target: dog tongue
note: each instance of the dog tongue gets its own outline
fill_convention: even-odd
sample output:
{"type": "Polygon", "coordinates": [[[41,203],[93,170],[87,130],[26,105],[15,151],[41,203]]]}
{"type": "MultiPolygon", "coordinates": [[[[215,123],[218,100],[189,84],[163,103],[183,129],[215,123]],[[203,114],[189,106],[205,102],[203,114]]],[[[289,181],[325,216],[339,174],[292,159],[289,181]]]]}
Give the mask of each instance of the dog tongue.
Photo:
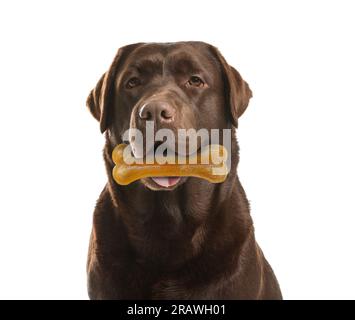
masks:
{"type": "Polygon", "coordinates": [[[152,180],[157,184],[160,186],[165,187],[169,187],[174,185],[177,184],[180,179],[179,177],[152,177],[152,180]]]}

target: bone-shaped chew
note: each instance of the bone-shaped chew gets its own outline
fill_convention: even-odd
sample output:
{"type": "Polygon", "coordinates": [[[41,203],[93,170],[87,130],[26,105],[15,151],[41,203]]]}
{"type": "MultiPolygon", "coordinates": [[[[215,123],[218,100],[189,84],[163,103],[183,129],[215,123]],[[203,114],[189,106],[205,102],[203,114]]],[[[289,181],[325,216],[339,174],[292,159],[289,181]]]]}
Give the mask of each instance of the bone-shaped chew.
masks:
{"type": "Polygon", "coordinates": [[[199,152],[189,156],[182,160],[177,156],[164,157],[167,163],[160,164],[156,161],[152,164],[137,163],[134,158],[129,149],[125,151],[126,147],[131,148],[125,144],[120,144],[115,147],[112,153],[113,162],[117,165],[113,168],[113,176],[115,181],[121,185],[126,185],[140,179],[151,177],[163,177],[172,176],[181,177],[188,176],[201,178],[207,180],[212,183],[220,183],[224,181],[228,173],[228,168],[226,162],[228,154],[224,146],[213,144],[206,147],[199,152]],[[219,158],[219,163],[215,164],[212,161],[219,158]],[[187,164],[181,164],[185,162],[187,164]]]}

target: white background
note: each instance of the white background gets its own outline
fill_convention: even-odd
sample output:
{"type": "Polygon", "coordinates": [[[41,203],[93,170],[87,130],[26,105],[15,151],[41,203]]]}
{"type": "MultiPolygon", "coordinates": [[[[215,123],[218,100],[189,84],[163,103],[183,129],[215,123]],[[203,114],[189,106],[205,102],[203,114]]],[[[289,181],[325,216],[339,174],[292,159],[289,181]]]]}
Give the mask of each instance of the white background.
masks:
{"type": "Polygon", "coordinates": [[[134,42],[157,41],[202,40],[218,46],[229,62],[237,68],[253,89],[254,96],[248,109],[241,119],[238,133],[241,149],[240,177],[250,200],[257,238],[277,276],[286,299],[326,299],[355,298],[355,231],[354,167],[355,105],[354,82],[355,73],[354,6],[352,1],[153,1],[9,1],[0,3],[0,137],[1,141],[0,196],[0,298],[87,299],[85,266],[93,208],[106,179],[101,152],[104,141],[97,123],[86,110],[85,100],[90,90],[110,64],[118,47],[134,42]]]}

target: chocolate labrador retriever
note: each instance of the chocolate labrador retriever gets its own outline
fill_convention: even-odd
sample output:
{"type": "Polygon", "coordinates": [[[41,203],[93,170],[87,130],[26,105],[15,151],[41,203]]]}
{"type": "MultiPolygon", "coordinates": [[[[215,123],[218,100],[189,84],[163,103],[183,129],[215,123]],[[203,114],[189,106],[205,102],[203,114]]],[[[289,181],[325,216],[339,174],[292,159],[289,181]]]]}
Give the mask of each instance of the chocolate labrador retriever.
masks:
{"type": "Polygon", "coordinates": [[[203,42],[180,42],[176,43],[141,43],[129,45],[119,49],[109,69],[101,78],[87,99],[87,106],[94,117],[99,121],[101,132],[105,132],[104,160],[106,165],[108,181],[99,198],[94,213],[87,265],[89,298],[94,299],[282,299],[281,292],[275,276],[256,241],[248,201],[237,175],[238,147],[235,132],[239,118],[244,112],[252,95],[248,85],[236,70],[228,64],[216,48],[203,42]],[[179,128],[231,129],[232,135],[231,152],[231,169],[224,183],[216,184],[194,177],[179,178],[175,177],[141,179],[126,186],[117,185],[112,178],[113,162],[111,158],[112,149],[123,141],[122,134],[132,126],[144,130],[147,119],[154,121],[156,129],[168,127],[175,132],[179,128]]]}

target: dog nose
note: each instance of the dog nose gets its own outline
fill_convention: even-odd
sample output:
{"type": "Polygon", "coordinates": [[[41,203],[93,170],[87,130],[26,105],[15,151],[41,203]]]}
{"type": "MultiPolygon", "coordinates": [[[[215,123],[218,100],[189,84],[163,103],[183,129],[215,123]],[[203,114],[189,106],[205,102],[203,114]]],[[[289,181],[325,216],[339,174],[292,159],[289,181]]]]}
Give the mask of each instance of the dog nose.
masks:
{"type": "Polygon", "coordinates": [[[150,120],[162,123],[167,122],[172,122],[174,119],[175,114],[175,110],[169,103],[160,101],[156,101],[154,102],[150,102],[142,106],[139,112],[139,117],[143,120],[150,120]]]}

